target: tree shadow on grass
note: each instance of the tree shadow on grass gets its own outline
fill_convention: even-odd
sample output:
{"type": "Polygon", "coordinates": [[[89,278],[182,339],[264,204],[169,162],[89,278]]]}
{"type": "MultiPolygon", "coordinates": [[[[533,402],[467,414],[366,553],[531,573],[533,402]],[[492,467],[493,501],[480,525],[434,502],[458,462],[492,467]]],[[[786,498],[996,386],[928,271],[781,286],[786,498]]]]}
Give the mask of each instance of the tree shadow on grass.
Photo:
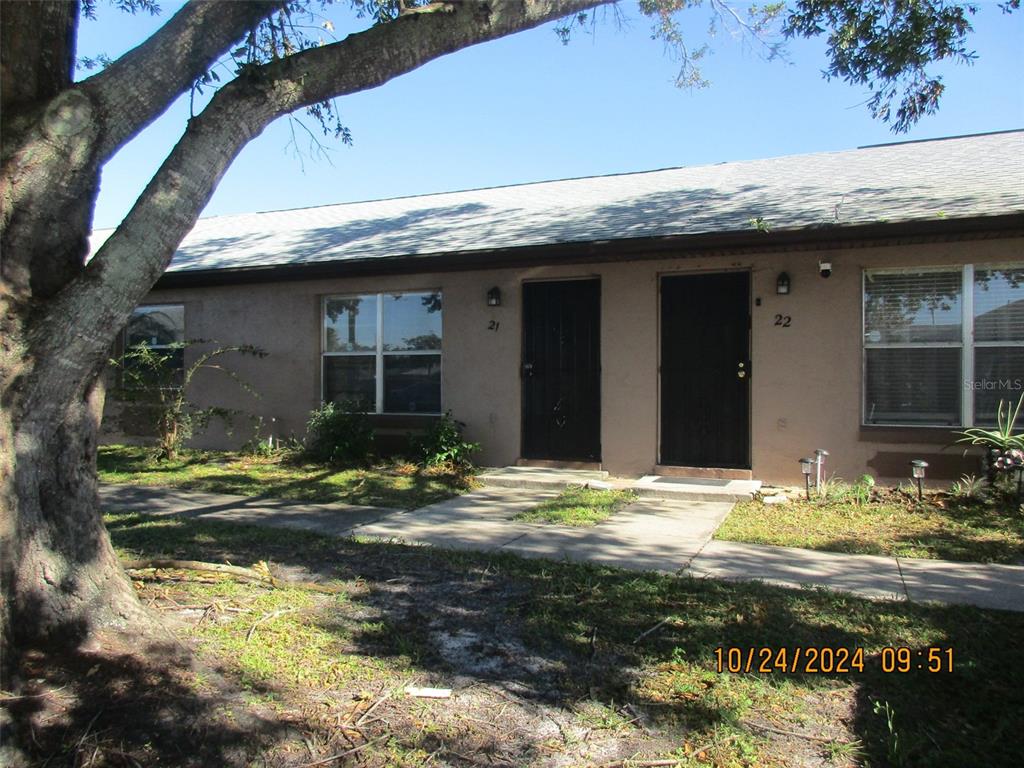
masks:
{"type": "Polygon", "coordinates": [[[155,555],[161,548],[201,559],[225,558],[238,563],[269,559],[319,580],[358,582],[363,587],[349,597],[350,616],[331,616],[321,624],[368,664],[401,657],[423,682],[464,690],[481,684],[572,717],[585,702],[629,702],[639,708],[652,729],[676,744],[719,738],[730,740],[722,759],[737,759],[754,743],[783,754],[804,750],[821,756],[824,738],[859,739],[867,757],[874,765],[1017,765],[1024,741],[1016,720],[1024,707],[1024,673],[1018,663],[1024,649],[1024,614],[864,600],[821,590],[788,590],[756,584],[736,584],[492,555],[331,539],[299,533],[286,537],[239,526],[176,520],[157,537],[145,533],[154,521],[139,516],[116,520],[110,528],[116,543],[155,555]],[[715,669],[715,648],[795,648],[864,648],[864,671],[720,674],[715,669]],[[918,652],[931,646],[954,648],[954,672],[933,673],[916,668],[918,652]],[[908,646],[914,655],[914,668],[904,673],[883,671],[879,652],[885,647],[908,646]],[[827,728],[816,720],[832,701],[841,703],[827,728]],[[797,737],[779,737],[770,727],[786,729],[799,731],[797,737]],[[892,713],[892,731],[876,704],[892,713]]]}
{"type": "Polygon", "coordinates": [[[971,563],[1020,565],[1024,557],[1024,541],[1000,537],[991,531],[979,531],[973,532],[946,530],[935,530],[893,535],[883,544],[866,537],[833,538],[815,542],[806,548],[819,551],[971,563]]]}
{"type": "Polygon", "coordinates": [[[262,716],[243,704],[240,691],[211,672],[201,677],[191,666],[189,654],[172,642],[152,641],[133,647],[131,639],[106,633],[100,635],[101,647],[91,650],[63,646],[29,649],[22,654],[14,675],[19,697],[6,700],[8,733],[1,741],[19,748],[28,764],[57,766],[110,765],[244,766],[284,735],[288,728],[273,716],[262,716]]]}
{"type": "MultiPolygon", "coordinates": [[[[470,488],[471,483],[467,478],[457,475],[434,474],[420,470],[412,473],[401,473],[385,468],[353,469],[324,467],[316,464],[316,471],[301,477],[277,478],[228,469],[195,477],[155,483],[160,486],[189,490],[302,502],[327,504],[331,503],[407,509],[413,509],[450,498],[470,488]],[[350,471],[354,476],[345,483],[331,482],[332,478],[350,471]]],[[[304,465],[297,465],[297,469],[313,469],[304,465]]]]}

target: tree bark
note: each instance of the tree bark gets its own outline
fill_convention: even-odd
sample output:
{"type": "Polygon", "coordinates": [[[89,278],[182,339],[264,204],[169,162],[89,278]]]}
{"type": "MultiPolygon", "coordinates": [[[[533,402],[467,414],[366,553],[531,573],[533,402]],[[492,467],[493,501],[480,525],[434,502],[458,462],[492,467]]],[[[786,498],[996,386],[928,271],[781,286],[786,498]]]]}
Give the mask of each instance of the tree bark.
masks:
{"type": "Polygon", "coordinates": [[[2,8],[3,23],[0,32],[0,47],[4,52],[3,61],[0,67],[0,110],[4,111],[24,104],[51,98],[67,87],[74,63],[75,47],[74,32],[80,5],[62,0],[26,0],[22,2],[5,3],[2,8]]]}
{"type": "MultiPolygon", "coordinates": [[[[222,88],[199,116],[190,120],[183,136],[122,223],[87,265],[83,264],[100,163],[192,81],[153,75],[152,66],[173,70],[175,63],[163,59],[180,44],[190,53],[179,60],[193,71],[228,45],[233,34],[208,32],[220,18],[209,15],[210,4],[188,5],[157,35],[126,56],[138,71],[114,64],[105,76],[72,88],[69,80],[56,95],[3,118],[2,216],[0,223],[4,260],[0,267],[0,555],[4,598],[0,611],[0,633],[5,644],[34,642],[42,638],[76,640],[101,627],[149,621],[116,559],[98,509],[95,468],[96,439],[104,395],[97,380],[115,336],[166,267],[238,152],[275,118],[318,101],[377,86],[448,53],[541,24],[610,0],[495,0],[489,3],[439,3],[332,43],[253,68],[222,88]],[[135,117],[111,115],[110,104],[134,105],[135,117]]],[[[232,31],[278,3],[227,4],[232,31]]]]}

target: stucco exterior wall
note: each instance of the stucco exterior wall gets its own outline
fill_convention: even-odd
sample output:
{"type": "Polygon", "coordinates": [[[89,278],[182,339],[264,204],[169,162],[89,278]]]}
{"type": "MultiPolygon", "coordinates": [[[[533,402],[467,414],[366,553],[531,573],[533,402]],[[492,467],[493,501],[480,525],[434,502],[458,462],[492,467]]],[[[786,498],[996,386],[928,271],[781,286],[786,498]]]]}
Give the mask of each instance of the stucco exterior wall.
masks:
{"type": "MultiPolygon", "coordinates": [[[[307,413],[318,404],[320,395],[320,308],[323,295],[439,289],[443,292],[442,406],[468,425],[468,437],[483,444],[481,464],[514,464],[520,453],[520,406],[521,288],[523,281],[588,276],[601,277],[602,465],[613,474],[632,475],[650,472],[658,461],[658,282],[661,274],[748,269],[751,275],[751,436],[753,477],[777,484],[801,481],[797,460],[819,447],[830,450],[830,470],[849,480],[868,472],[883,479],[901,476],[906,457],[937,455],[947,440],[934,429],[912,433],[861,428],[861,281],[864,268],[1024,262],[1024,238],[914,245],[689,258],[276,283],[154,291],[145,303],[184,303],[187,337],[258,345],[270,353],[266,359],[238,359],[234,367],[262,393],[256,401],[210,375],[196,382],[196,396],[203,401],[242,408],[275,420],[278,436],[303,435],[307,413]],[[776,296],[775,281],[782,270],[792,277],[791,295],[776,296]],[[486,307],[485,294],[494,285],[502,291],[502,307],[486,307]],[[819,258],[833,262],[833,276],[823,280],[817,268],[819,258]],[[776,314],[792,318],[788,326],[775,325],[776,314]]],[[[214,430],[196,444],[225,447],[249,437],[241,432],[230,439],[214,430]]]]}

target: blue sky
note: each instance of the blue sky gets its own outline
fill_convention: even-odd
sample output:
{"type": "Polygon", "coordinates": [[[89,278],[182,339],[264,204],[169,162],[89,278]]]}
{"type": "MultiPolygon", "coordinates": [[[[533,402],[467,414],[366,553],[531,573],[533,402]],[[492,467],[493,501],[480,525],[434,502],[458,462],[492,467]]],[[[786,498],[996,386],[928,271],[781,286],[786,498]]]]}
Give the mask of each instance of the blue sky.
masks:
{"type": "MultiPolygon", "coordinates": [[[[300,207],[569,177],[626,172],[848,148],[868,144],[1024,127],[1024,12],[1004,16],[995,2],[981,2],[971,43],[980,56],[974,66],[941,66],[947,88],[939,114],[924,119],[906,135],[897,136],[867,114],[865,90],[823,80],[824,41],[792,41],[787,62],[763,60],[756,51],[723,33],[710,40],[713,51],[703,68],[711,87],[693,91],[674,87],[677,66],[650,37],[650,25],[630,1],[621,4],[627,23],[599,22],[593,35],[580,35],[564,47],[549,26],[452,54],[374,90],[339,99],[343,122],[353,131],[354,147],[326,139],[332,162],[310,157],[306,140],[299,139],[304,158],[296,158],[287,121],[278,121],[247,146],[228,172],[204,212],[203,216],[300,207]]],[[[184,97],[105,166],[95,220],[95,228],[116,227],[183,130],[189,110],[184,97]]],[[[78,54],[116,56],[142,41],[179,6],[167,1],[162,17],[129,16],[101,4],[99,21],[83,21],[78,54]]],[[[699,8],[685,17],[697,40],[703,40],[709,12],[699,8]]],[[[350,29],[345,6],[331,11],[338,30],[350,29]]]]}

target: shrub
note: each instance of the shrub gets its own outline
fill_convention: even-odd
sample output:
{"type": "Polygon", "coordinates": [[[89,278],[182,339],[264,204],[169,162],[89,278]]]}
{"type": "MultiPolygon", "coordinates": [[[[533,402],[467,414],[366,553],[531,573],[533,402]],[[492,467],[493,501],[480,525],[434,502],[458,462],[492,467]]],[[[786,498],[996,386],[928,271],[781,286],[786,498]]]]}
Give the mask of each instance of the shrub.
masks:
{"type": "Polygon", "coordinates": [[[868,474],[864,474],[851,488],[851,493],[855,502],[860,506],[870,503],[872,492],[876,484],[874,477],[868,474]]]}
{"type": "Polygon", "coordinates": [[[121,368],[123,384],[117,394],[122,400],[140,403],[154,410],[158,441],[157,458],[171,460],[175,459],[186,441],[207,429],[214,419],[221,419],[230,434],[234,418],[243,412],[237,409],[214,406],[201,407],[190,399],[190,388],[195,375],[203,370],[216,371],[234,381],[237,386],[255,397],[259,397],[254,388],[221,362],[219,358],[234,353],[262,358],[267,355],[266,351],[251,345],[218,346],[216,341],[196,339],[170,346],[170,351],[158,350],[143,344],[127,349],[120,360],[111,360],[111,364],[121,368]],[[194,345],[216,345],[199,354],[195,361],[182,371],[174,365],[175,352],[194,345]]]}
{"type": "Polygon", "coordinates": [[[985,462],[987,479],[994,485],[1000,475],[1020,471],[1024,464],[1024,433],[1016,431],[1016,423],[1024,405],[1024,393],[1014,407],[1011,401],[1000,400],[998,408],[996,429],[987,429],[976,427],[966,429],[958,432],[961,437],[957,442],[986,448],[985,462]]]}
{"type": "Polygon", "coordinates": [[[311,412],[307,424],[306,456],[315,461],[333,464],[366,464],[371,459],[373,448],[373,428],[366,414],[364,405],[359,400],[346,400],[338,403],[328,402],[311,412]]]}
{"type": "Polygon", "coordinates": [[[265,427],[265,419],[261,416],[253,416],[252,421],[252,435],[249,440],[244,443],[239,452],[243,454],[266,458],[272,458],[301,453],[304,449],[303,444],[295,438],[293,434],[287,438],[275,437],[276,418],[271,418],[269,428],[265,427]]]}
{"type": "Polygon", "coordinates": [[[841,502],[847,499],[850,494],[850,487],[844,480],[833,473],[831,476],[823,477],[817,489],[819,497],[823,500],[829,502],[841,502]]]}
{"type": "Polygon", "coordinates": [[[431,425],[424,435],[411,441],[421,460],[426,466],[447,466],[457,469],[469,469],[472,465],[472,455],[480,450],[480,444],[465,441],[462,434],[465,424],[452,418],[449,410],[438,420],[431,425]]]}
{"type": "Polygon", "coordinates": [[[954,498],[968,500],[973,500],[981,498],[983,494],[982,480],[973,474],[970,475],[964,474],[959,481],[953,482],[950,489],[950,495],[954,498]]]}

